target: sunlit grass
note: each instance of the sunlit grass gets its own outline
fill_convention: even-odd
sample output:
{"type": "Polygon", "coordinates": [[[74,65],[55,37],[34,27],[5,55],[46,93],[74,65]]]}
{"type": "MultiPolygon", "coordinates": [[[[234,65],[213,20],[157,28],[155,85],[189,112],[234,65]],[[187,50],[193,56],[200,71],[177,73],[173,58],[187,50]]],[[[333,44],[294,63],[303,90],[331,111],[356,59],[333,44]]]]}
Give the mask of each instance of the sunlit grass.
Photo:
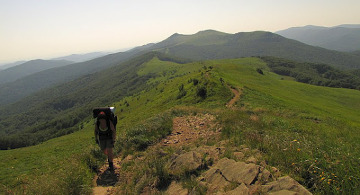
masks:
{"type": "Polygon", "coordinates": [[[246,144],[263,152],[270,165],[279,167],[286,173],[291,175],[314,192],[327,194],[332,193],[359,193],[360,172],[357,168],[360,164],[359,154],[360,111],[360,95],[359,91],[346,89],[338,89],[308,85],[291,81],[281,80],[278,75],[268,72],[263,76],[255,72],[255,67],[263,67],[261,61],[256,60],[249,62],[239,60],[239,63],[225,63],[216,67],[220,76],[233,85],[243,87],[243,94],[238,105],[246,108],[236,111],[228,111],[221,117],[225,126],[223,134],[234,141],[235,145],[246,144]],[[254,114],[258,120],[252,120],[254,114]]]}
{"type": "MultiPolygon", "coordinates": [[[[219,60],[181,64],[165,62],[155,58],[141,66],[137,74],[157,74],[148,82],[146,90],[132,96],[121,99],[113,104],[117,109],[116,113],[119,117],[118,130],[119,140],[116,144],[116,151],[128,154],[141,151],[158,141],[169,133],[172,117],[204,111],[209,112],[216,111],[219,121],[223,127],[222,134],[223,139],[230,139],[233,146],[247,145],[262,152],[269,165],[277,167],[285,174],[289,174],[314,192],[322,194],[345,193],[355,194],[359,192],[360,138],[360,92],[355,90],[327,88],[298,83],[289,79],[282,80],[280,76],[270,72],[266,65],[258,58],[247,58],[228,60],[219,60]],[[242,89],[242,94],[233,111],[224,106],[232,97],[231,92],[221,80],[230,85],[242,89]],[[204,99],[197,95],[198,86],[206,86],[208,96],[204,99]],[[179,98],[179,88],[182,84],[187,94],[179,98]],[[265,75],[258,74],[256,68],[261,68],[265,75]],[[193,79],[199,80],[198,85],[194,84],[193,79]],[[143,146],[136,145],[141,142],[143,146]]],[[[96,169],[103,163],[104,157],[94,144],[93,138],[93,120],[85,124],[84,129],[72,134],[53,139],[36,146],[0,152],[0,180],[2,192],[13,190],[17,192],[43,192],[47,191],[57,193],[74,190],[88,192],[93,174],[90,169],[96,169]],[[45,178],[52,184],[59,184],[51,189],[49,184],[41,183],[45,178]]],[[[148,178],[143,179],[150,182],[157,178],[165,178],[167,174],[162,168],[164,162],[151,160],[136,174],[149,173],[148,178]]],[[[187,186],[197,186],[191,178],[185,182],[187,186]]],[[[138,165],[130,164],[123,165],[123,169],[131,169],[138,165]]],[[[127,189],[132,192],[137,191],[130,186],[127,189]]]]}

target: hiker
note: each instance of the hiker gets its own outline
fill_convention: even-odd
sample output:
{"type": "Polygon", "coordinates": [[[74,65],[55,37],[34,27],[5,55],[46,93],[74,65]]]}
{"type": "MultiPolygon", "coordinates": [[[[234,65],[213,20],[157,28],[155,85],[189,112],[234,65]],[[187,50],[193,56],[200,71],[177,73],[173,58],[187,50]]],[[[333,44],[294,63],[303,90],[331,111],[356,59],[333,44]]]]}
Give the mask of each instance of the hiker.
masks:
{"type": "Polygon", "coordinates": [[[103,111],[102,111],[98,114],[97,119],[97,121],[95,127],[95,135],[96,143],[99,144],[99,145],[101,149],[108,158],[109,165],[110,171],[114,171],[113,162],[113,152],[114,144],[116,137],[116,131],[115,127],[113,123],[103,111]]]}

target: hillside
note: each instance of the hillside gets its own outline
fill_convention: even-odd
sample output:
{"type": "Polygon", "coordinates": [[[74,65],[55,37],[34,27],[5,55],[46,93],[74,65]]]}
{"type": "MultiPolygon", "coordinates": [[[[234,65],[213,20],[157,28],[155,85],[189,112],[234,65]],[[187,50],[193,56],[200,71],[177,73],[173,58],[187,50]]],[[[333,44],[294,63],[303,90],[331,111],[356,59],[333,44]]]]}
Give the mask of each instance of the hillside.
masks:
{"type": "MultiPolygon", "coordinates": [[[[249,155],[255,155],[252,150],[260,152],[269,167],[277,166],[283,174],[288,174],[315,193],[334,194],[348,193],[358,194],[360,172],[355,168],[359,162],[359,137],[356,132],[360,130],[359,111],[360,91],[314,86],[289,80],[282,80],[283,77],[271,72],[263,60],[256,58],[248,58],[204,61],[184,64],[161,60],[162,56],[153,54],[134,61],[140,60],[136,69],[127,69],[139,77],[149,78],[143,88],[129,96],[114,88],[114,93],[125,95],[114,99],[108,98],[87,106],[82,124],[75,126],[84,130],[48,141],[41,145],[0,152],[2,177],[0,182],[5,184],[5,191],[22,192],[50,192],[54,193],[89,192],[91,179],[88,167],[98,170],[104,159],[97,147],[91,144],[93,127],[90,117],[92,107],[100,105],[114,105],[117,109],[116,113],[120,119],[118,129],[118,142],[116,142],[116,151],[119,155],[121,176],[115,188],[114,193],[126,192],[132,194],[141,192],[147,186],[156,191],[164,192],[172,181],[178,182],[187,189],[197,192],[210,190],[195,179],[203,172],[194,172],[178,176],[165,166],[172,155],[176,156],[181,147],[161,147],[152,151],[151,148],[165,137],[170,134],[173,127],[171,121],[177,117],[182,117],[191,121],[193,117],[208,116],[215,116],[215,123],[221,127],[220,136],[211,136],[221,140],[204,139],[196,142],[198,146],[220,147],[223,152],[221,157],[237,160],[233,154],[233,150],[249,155]],[[241,91],[240,99],[230,109],[224,106],[233,97],[227,85],[241,91]],[[263,70],[263,75],[256,72],[258,68],[263,70]],[[31,162],[24,166],[19,162],[31,162]],[[79,146],[68,151],[73,145],[79,146]],[[220,146],[220,142],[228,144],[220,146]],[[74,158],[81,153],[80,158],[74,158]],[[42,182],[45,177],[48,182],[42,182]],[[40,153],[39,147],[43,149],[40,153]]],[[[124,66],[110,68],[108,73],[113,72],[112,78],[121,78],[116,70],[122,70],[124,66]]],[[[83,89],[91,91],[97,88],[94,82],[83,89]]],[[[201,169],[205,171],[212,170],[210,165],[201,169]]],[[[192,148],[183,147],[184,150],[192,151],[192,148]]],[[[207,126],[207,122],[196,127],[207,126]]],[[[227,189],[234,189],[235,183],[227,189]]],[[[71,115],[63,111],[62,115],[71,115]]],[[[98,80],[100,84],[105,77],[98,80]]],[[[118,79],[111,79],[116,83],[118,79]]],[[[21,112],[14,108],[14,112],[21,112]]]]}
{"type": "Polygon", "coordinates": [[[302,62],[323,63],[336,66],[343,69],[356,68],[360,67],[360,57],[352,54],[328,50],[321,48],[308,45],[292,40],[283,37],[273,33],[260,31],[254,32],[242,32],[234,34],[228,34],[210,30],[206,31],[201,31],[193,35],[186,35],[174,34],[167,39],[151,47],[151,49],[184,58],[188,58],[196,60],[217,59],[236,58],[254,56],[271,56],[284,58],[302,62]]]}
{"type": "Polygon", "coordinates": [[[358,74],[359,70],[343,71],[337,69],[331,66],[324,64],[303,63],[299,63],[294,61],[272,57],[261,57],[268,65],[272,71],[280,75],[289,76],[293,78],[297,81],[314,85],[332,87],[343,88],[356,89],[360,90],[360,75],[358,74]]]}
{"type": "Polygon", "coordinates": [[[342,25],[338,26],[332,27],[308,26],[300,27],[295,27],[275,32],[278,34],[290,39],[294,39],[299,41],[310,45],[317,46],[332,50],[343,51],[348,52],[358,50],[360,49],[360,25],[342,25]]]}
{"type": "Polygon", "coordinates": [[[32,60],[13,67],[8,68],[4,70],[0,71],[0,84],[11,82],[26,76],[29,75],[48,69],[65,66],[73,63],[75,62],[63,60],[42,60],[38,59],[40,60],[32,60]]]}
{"type": "Polygon", "coordinates": [[[6,107],[2,107],[0,113],[1,120],[0,123],[0,148],[2,149],[22,147],[35,144],[52,138],[71,133],[77,130],[80,123],[87,115],[89,108],[99,105],[107,105],[144,88],[146,81],[154,75],[150,74],[137,76],[136,72],[139,65],[157,56],[165,60],[170,60],[177,61],[177,59],[166,56],[156,53],[148,53],[120,64],[112,68],[92,74],[83,77],[67,83],[49,89],[43,90],[32,95],[6,107]]]}
{"type": "Polygon", "coordinates": [[[51,59],[53,60],[66,60],[76,62],[82,62],[90,60],[104,56],[110,54],[109,52],[91,52],[93,53],[79,54],[73,54],[66,56],[64,56],[51,59]]]}
{"type": "Polygon", "coordinates": [[[8,104],[13,103],[31,94],[39,91],[39,90],[62,84],[81,77],[82,76],[94,73],[108,68],[119,64],[129,59],[135,55],[142,50],[134,50],[134,51],[115,53],[117,54],[112,54],[84,62],[72,64],[67,66],[45,70],[28,76],[13,82],[0,85],[0,106],[8,104]]]}
{"type": "Polygon", "coordinates": [[[293,40],[287,39],[278,35],[268,32],[253,32],[230,34],[210,30],[205,31],[201,31],[193,35],[187,35],[175,34],[163,41],[156,44],[150,44],[138,47],[128,51],[109,55],[88,61],[59,68],[46,70],[29,76],[11,83],[4,85],[0,85],[0,105],[3,105],[15,102],[41,89],[53,86],[102,70],[120,63],[137,55],[140,55],[150,51],[159,51],[173,56],[177,56],[184,59],[193,60],[222,59],[255,56],[272,56],[284,58],[302,62],[323,63],[335,66],[341,69],[354,69],[360,67],[360,56],[349,53],[343,53],[324,49],[307,45],[293,40]]]}
{"type": "Polygon", "coordinates": [[[25,63],[27,61],[16,61],[18,62],[8,63],[0,64],[0,70],[2,70],[15,66],[25,63]]]}

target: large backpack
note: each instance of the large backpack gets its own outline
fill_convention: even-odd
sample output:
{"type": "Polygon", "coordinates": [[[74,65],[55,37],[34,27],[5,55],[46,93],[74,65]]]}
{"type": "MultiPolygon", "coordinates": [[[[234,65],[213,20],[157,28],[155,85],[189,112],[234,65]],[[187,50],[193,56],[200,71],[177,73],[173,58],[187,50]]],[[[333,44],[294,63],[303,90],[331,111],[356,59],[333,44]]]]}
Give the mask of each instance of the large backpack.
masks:
{"type": "MultiPolygon", "coordinates": [[[[101,107],[97,108],[94,108],[93,111],[93,117],[96,118],[97,118],[100,112],[104,112],[107,117],[107,125],[110,130],[109,120],[110,121],[112,121],[115,129],[116,127],[117,121],[117,117],[114,112],[115,112],[115,108],[113,107],[101,107]]],[[[113,135],[109,132],[105,133],[107,134],[102,134],[103,135],[107,137],[111,137],[113,135]]],[[[96,121],[96,125],[99,125],[98,122],[99,121],[96,121]]],[[[99,131],[99,135],[101,135],[101,131],[100,133],[99,131]]]]}

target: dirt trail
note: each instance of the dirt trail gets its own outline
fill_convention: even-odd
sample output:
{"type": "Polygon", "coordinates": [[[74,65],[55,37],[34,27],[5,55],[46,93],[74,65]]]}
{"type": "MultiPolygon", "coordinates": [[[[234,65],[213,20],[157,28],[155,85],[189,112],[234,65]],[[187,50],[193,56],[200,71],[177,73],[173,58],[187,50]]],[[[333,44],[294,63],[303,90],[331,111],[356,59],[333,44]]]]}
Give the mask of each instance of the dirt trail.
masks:
{"type": "Polygon", "coordinates": [[[228,102],[226,106],[229,108],[232,108],[234,106],[235,102],[239,100],[241,95],[241,91],[239,89],[235,89],[229,86],[229,88],[234,95],[234,97],[228,102]]]}
{"type": "Polygon", "coordinates": [[[177,117],[173,119],[173,130],[171,134],[160,143],[164,146],[175,145],[182,145],[192,143],[198,139],[203,138],[207,139],[212,137],[218,134],[220,130],[218,126],[214,121],[216,117],[210,114],[198,114],[195,116],[189,116],[177,117]]]}
{"type": "MultiPolygon", "coordinates": [[[[173,119],[173,132],[158,144],[162,146],[178,146],[185,145],[193,143],[200,138],[208,139],[213,137],[219,134],[221,130],[218,124],[214,122],[215,120],[215,116],[208,114],[198,114],[194,116],[189,116],[177,117],[173,119]]],[[[114,164],[115,170],[112,174],[108,169],[108,162],[100,169],[98,174],[93,181],[94,185],[93,192],[94,195],[107,195],[114,194],[114,185],[118,182],[119,178],[119,174],[121,166],[121,157],[116,157],[118,158],[114,158],[114,164]]]]}
{"type": "Polygon", "coordinates": [[[93,189],[93,194],[96,195],[100,195],[113,194],[112,192],[113,186],[117,183],[119,175],[120,165],[121,161],[121,157],[117,157],[116,159],[115,157],[113,161],[114,165],[114,170],[113,174],[108,168],[108,163],[107,163],[100,168],[99,173],[94,177],[93,182],[95,187],[93,189]]]}
{"type": "MultiPolygon", "coordinates": [[[[202,139],[210,139],[218,136],[221,130],[220,125],[215,122],[215,116],[210,114],[198,114],[194,116],[187,116],[177,117],[173,119],[173,129],[171,134],[169,135],[159,143],[163,146],[178,146],[190,144],[201,138],[202,139]]],[[[118,158],[114,158],[114,166],[115,170],[112,174],[108,169],[108,162],[103,166],[93,180],[94,184],[93,193],[95,195],[109,195],[114,193],[113,189],[115,185],[119,179],[119,173],[121,161],[121,157],[116,157],[118,158]]],[[[230,87],[229,88],[234,95],[234,97],[225,105],[229,108],[233,108],[235,102],[240,99],[241,91],[230,87]]]]}

